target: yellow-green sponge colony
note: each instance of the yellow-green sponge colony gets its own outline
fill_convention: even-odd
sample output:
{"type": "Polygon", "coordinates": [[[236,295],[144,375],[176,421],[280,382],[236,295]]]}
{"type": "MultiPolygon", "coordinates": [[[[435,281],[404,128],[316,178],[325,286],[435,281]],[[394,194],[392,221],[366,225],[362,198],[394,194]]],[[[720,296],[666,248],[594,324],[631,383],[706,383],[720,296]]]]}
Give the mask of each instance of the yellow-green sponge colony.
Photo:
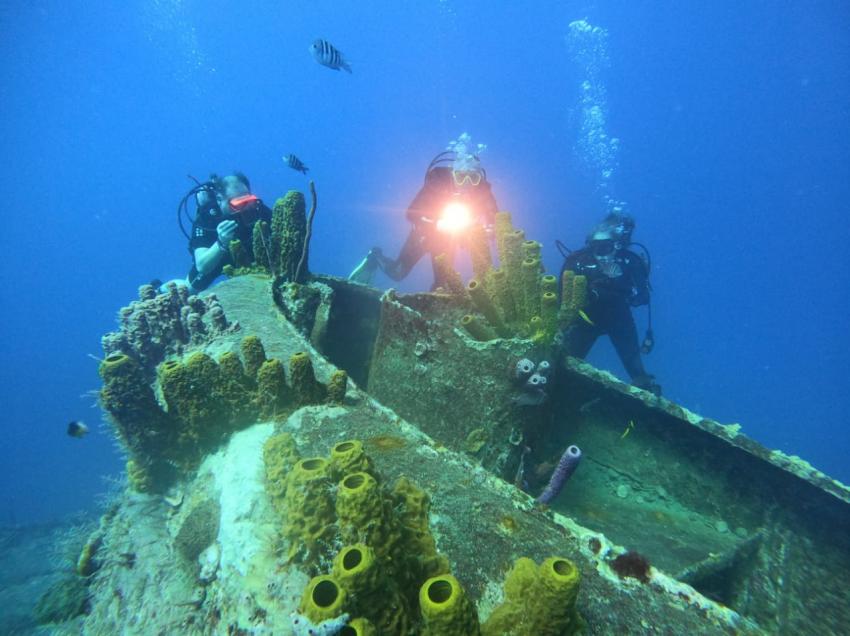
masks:
{"type": "Polygon", "coordinates": [[[542,634],[555,634],[568,636],[579,632],[584,624],[575,607],[580,581],[579,569],[570,561],[559,557],[549,557],[539,567],[529,558],[519,558],[508,574],[504,585],[505,601],[496,608],[482,627],[482,636],[536,636],[542,634]]]}
{"type": "Polygon", "coordinates": [[[469,600],[456,578],[449,574],[445,574],[428,579],[420,588],[419,603],[424,625],[422,632],[423,636],[477,636],[481,632],[475,608],[469,600]]]}

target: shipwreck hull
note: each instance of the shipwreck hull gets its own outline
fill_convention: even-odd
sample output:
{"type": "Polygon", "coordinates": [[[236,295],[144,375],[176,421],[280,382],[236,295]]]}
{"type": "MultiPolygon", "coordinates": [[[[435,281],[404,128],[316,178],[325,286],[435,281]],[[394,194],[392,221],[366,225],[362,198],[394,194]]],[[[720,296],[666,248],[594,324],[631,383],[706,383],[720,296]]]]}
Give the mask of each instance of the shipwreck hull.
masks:
{"type": "MultiPolygon", "coordinates": [[[[583,451],[582,464],[551,508],[581,525],[647,557],[652,564],[724,606],[729,607],[771,633],[840,633],[850,621],[850,588],[836,583],[850,575],[850,490],[797,458],[769,450],[742,434],[737,425],[725,426],[633,387],[576,359],[559,360],[557,372],[550,380],[549,400],[541,406],[516,406],[517,388],[510,379],[514,363],[524,356],[538,362],[548,354],[528,340],[475,341],[456,326],[467,308],[456,298],[431,294],[397,295],[391,292],[384,295],[369,366],[368,393],[449,449],[465,454],[508,482],[525,483],[535,495],[565,446],[576,443],[583,451]],[[542,475],[519,474],[522,455],[525,472],[540,469],[542,475]]],[[[364,301],[374,306],[374,296],[364,289],[364,301]]]]}
{"type": "Polygon", "coordinates": [[[577,605],[588,634],[684,634],[841,633],[850,618],[850,593],[844,583],[850,570],[848,490],[799,461],[764,449],[741,434],[625,384],[574,359],[552,376],[548,400],[535,407],[518,406],[511,370],[518,357],[540,360],[548,353],[523,339],[475,342],[453,326],[467,310],[462,299],[431,294],[398,296],[324,276],[307,286],[275,287],[267,277],[239,276],[214,290],[229,320],[240,325],[196,346],[214,358],[238,350],[244,335],[259,335],[269,357],[285,361],[297,352],[308,352],[318,381],[327,383],[341,367],[352,381],[342,403],[305,405],[277,422],[259,422],[231,432],[197,468],[173,486],[168,495],[125,492],[102,519],[93,560],[97,569],[86,578],[90,598],[88,612],[54,633],[110,633],[287,634],[310,573],[282,556],[289,552],[267,483],[264,444],[275,433],[290,433],[302,457],[325,457],[333,445],[352,438],[361,440],[383,480],[408,476],[430,495],[430,532],[484,621],[501,601],[505,574],[519,556],[541,561],[555,555],[572,560],[582,573],[577,605]],[[581,466],[549,508],[533,501],[566,444],[577,444],[585,451],[581,466]],[[190,558],[175,558],[195,525],[210,535],[194,539],[190,558]],[[193,522],[200,512],[215,517],[215,524],[193,522]]]}

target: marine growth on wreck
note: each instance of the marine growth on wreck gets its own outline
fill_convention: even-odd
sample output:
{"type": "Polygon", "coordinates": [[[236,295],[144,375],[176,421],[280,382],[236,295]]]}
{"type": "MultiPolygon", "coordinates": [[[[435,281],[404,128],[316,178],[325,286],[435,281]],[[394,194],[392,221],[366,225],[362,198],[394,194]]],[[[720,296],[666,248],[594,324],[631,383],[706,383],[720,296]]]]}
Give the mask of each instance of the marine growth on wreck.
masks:
{"type": "Polygon", "coordinates": [[[850,565],[848,489],[795,459],[768,451],[738,432],[557,353],[556,332],[580,315],[587,289],[583,276],[546,274],[538,244],[513,226],[507,211],[497,215],[495,259],[483,231],[470,242],[474,276],[466,282],[442,259],[446,289],[404,296],[308,272],[309,220],[303,195],[292,191],[276,203],[271,227],[258,224],[250,264],[234,244],[231,278],[198,298],[175,288],[158,295],[148,285],[120,315],[120,329],[104,337],[100,399],[126,460],[126,488],[112,504],[78,555],[72,576],[88,601],[69,594],[67,611],[44,611],[59,633],[160,633],[532,636],[542,634],[698,633],[702,634],[835,633],[834,617],[806,607],[778,611],[802,587],[850,608],[847,586],[836,585],[850,565]],[[730,499],[727,483],[743,473],[749,481],[730,499]]]}

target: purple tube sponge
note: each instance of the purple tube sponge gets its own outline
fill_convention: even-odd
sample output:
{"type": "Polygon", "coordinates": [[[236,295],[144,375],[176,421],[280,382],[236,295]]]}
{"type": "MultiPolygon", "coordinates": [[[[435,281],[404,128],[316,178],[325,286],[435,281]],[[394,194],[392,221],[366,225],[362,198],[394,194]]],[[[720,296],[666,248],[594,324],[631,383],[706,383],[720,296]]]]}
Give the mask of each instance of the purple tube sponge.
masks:
{"type": "Polygon", "coordinates": [[[582,455],[581,451],[576,445],[570,445],[565,451],[561,457],[550,479],[548,484],[541,495],[536,500],[537,503],[548,504],[560,493],[564,485],[573,473],[578,465],[582,455]]]}
{"type": "Polygon", "coordinates": [[[545,376],[535,373],[528,378],[524,387],[529,390],[538,389],[543,389],[547,383],[547,379],[545,376]]]}
{"type": "Polygon", "coordinates": [[[535,367],[534,363],[530,359],[524,358],[517,361],[514,370],[514,376],[516,380],[523,382],[529,378],[534,373],[535,367]]]}

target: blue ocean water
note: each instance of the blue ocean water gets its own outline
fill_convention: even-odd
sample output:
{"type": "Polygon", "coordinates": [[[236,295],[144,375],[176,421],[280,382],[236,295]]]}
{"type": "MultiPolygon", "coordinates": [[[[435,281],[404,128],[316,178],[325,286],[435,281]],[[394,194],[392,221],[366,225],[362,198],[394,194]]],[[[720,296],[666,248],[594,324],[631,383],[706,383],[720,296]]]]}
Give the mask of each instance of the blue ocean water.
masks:
{"type": "MultiPolygon", "coordinates": [[[[100,336],[116,326],[116,313],[145,281],[186,275],[190,258],[176,222],[176,205],[191,184],[187,177],[242,170],[267,202],[293,188],[306,190],[307,179],[283,165],[282,155],[295,152],[310,168],[319,196],[311,256],[311,269],[345,276],[373,244],[394,253],[408,232],[404,212],[433,156],[465,130],[488,147],[482,158],[499,203],[529,235],[544,243],[544,260],[551,272],[561,266],[554,239],[577,248],[611,201],[624,202],[637,221],[635,237],[653,253],[653,322],[658,345],[645,362],[670,398],[720,422],[741,422],[744,432],[768,446],[801,456],[834,477],[849,483],[850,273],[846,251],[850,236],[850,12],[843,2],[504,2],[424,0],[420,2],[258,2],[244,9],[221,1],[37,2],[0,5],[0,136],[3,183],[2,280],[0,523],[36,522],[91,507],[106,475],[120,473],[123,464],[95,403],[100,336]],[[307,48],[319,36],[341,49],[353,66],[352,76],[317,65],[307,48]],[[94,431],[82,441],[64,435],[68,420],[84,419],[94,431]],[[584,18],[591,32],[569,26],[584,18]]],[[[608,343],[598,343],[589,360],[625,377],[608,343]]],[[[428,289],[431,266],[423,261],[401,290],[428,289]]]]}

